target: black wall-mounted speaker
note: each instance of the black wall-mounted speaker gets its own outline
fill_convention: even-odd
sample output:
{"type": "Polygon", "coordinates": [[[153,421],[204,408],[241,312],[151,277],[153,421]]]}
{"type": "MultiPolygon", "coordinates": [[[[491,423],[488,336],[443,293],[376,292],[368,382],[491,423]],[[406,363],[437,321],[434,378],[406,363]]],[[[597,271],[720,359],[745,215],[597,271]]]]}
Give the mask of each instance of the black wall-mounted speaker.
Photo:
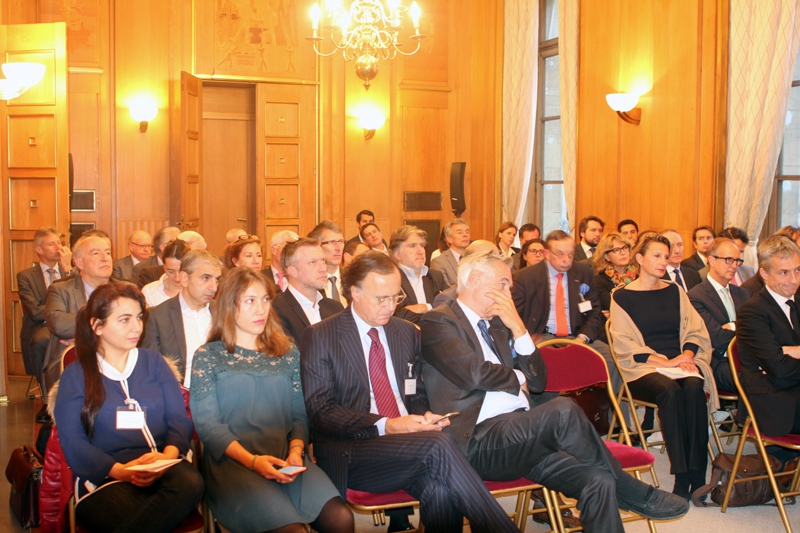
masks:
{"type": "Polygon", "coordinates": [[[466,204],[464,192],[464,183],[466,162],[454,162],[451,167],[450,180],[450,194],[452,211],[456,217],[460,217],[462,213],[466,210],[466,204]]]}

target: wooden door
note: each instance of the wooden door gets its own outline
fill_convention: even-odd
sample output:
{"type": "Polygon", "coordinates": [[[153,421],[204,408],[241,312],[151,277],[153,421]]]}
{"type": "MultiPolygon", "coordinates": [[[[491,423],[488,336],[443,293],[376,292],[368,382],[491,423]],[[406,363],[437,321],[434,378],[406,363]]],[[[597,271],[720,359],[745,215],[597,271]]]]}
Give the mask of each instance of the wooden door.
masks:
{"type": "Polygon", "coordinates": [[[0,298],[3,302],[5,319],[0,327],[5,342],[0,347],[0,397],[6,397],[6,376],[25,376],[19,337],[22,315],[16,280],[16,273],[31,266],[37,259],[34,249],[33,237],[37,229],[44,226],[56,226],[68,243],[70,215],[69,206],[69,129],[67,95],[66,27],[64,23],[0,26],[0,59],[4,62],[34,62],[44,64],[46,68],[43,80],[19,97],[0,104],[0,170],[2,177],[3,246],[0,253],[3,275],[0,298]]]}
{"type": "Polygon", "coordinates": [[[259,221],[258,234],[266,244],[265,253],[269,254],[269,241],[274,232],[289,229],[303,236],[316,226],[318,209],[316,165],[317,159],[316,124],[316,86],[269,84],[257,83],[256,101],[256,214],[259,221]]]}
{"type": "Polygon", "coordinates": [[[201,216],[203,199],[202,190],[202,83],[200,79],[186,72],[181,72],[180,129],[180,169],[178,175],[170,175],[170,218],[181,230],[192,230],[203,233],[201,216]]]}

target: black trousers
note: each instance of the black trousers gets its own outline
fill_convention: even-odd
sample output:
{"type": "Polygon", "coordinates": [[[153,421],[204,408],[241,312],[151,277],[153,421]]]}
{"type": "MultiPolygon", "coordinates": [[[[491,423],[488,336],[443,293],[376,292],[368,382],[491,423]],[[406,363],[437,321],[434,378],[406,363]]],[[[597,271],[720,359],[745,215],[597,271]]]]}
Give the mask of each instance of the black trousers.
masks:
{"type": "Polygon", "coordinates": [[[706,398],[703,388],[703,380],[699,378],[687,378],[674,380],[655,372],[628,383],[633,396],[657,404],[662,431],[670,461],[670,473],[674,475],[694,470],[705,472],[708,460],[707,450],[708,440],[708,414],[706,398]]]}
{"type": "Polygon", "coordinates": [[[733,379],[728,358],[715,352],[712,355],[712,360],[711,364],[713,371],[714,378],[718,388],[733,392],[736,392],[736,388],[733,379]]]}
{"type": "Polygon", "coordinates": [[[499,504],[490,493],[479,476],[469,464],[451,435],[439,432],[426,432],[398,435],[387,435],[377,438],[354,442],[349,454],[348,488],[371,492],[391,492],[402,489],[420,501],[421,518],[427,530],[434,532],[454,533],[463,531],[463,516],[469,518],[472,531],[489,533],[506,532],[511,533],[519,531],[499,504]]]}
{"type": "Polygon", "coordinates": [[[528,411],[518,411],[497,416],[477,424],[467,455],[469,461],[484,479],[498,481],[511,480],[524,477],[577,499],[582,522],[587,531],[609,533],[624,532],[617,502],[617,494],[633,497],[647,490],[646,485],[622,471],[620,463],[613,456],[599,437],[583,411],[570,398],[558,397],[528,411]]]}

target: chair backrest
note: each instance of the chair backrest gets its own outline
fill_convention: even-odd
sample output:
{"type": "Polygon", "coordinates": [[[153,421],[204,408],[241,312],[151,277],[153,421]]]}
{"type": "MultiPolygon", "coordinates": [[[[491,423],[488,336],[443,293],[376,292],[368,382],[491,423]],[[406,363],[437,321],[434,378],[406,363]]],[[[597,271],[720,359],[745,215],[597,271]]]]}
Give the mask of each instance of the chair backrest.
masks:
{"type": "Polygon", "coordinates": [[[62,374],[65,368],[77,360],[77,353],[74,344],[68,346],[61,352],[60,365],[60,371],[62,374]]]}
{"type": "Polygon", "coordinates": [[[732,378],[739,394],[739,399],[743,402],[747,416],[750,420],[753,428],[759,439],[761,434],[746,392],[743,387],[739,378],[739,373],[741,370],[741,365],[737,342],[737,338],[735,337],[730,343],[727,350],[727,356],[729,360],[732,378]]]}
{"type": "Polygon", "coordinates": [[[741,364],[739,354],[738,345],[735,336],[729,345],[728,350],[728,358],[730,363],[732,363],[732,369],[735,368],[735,372],[741,372],[741,364]]]}

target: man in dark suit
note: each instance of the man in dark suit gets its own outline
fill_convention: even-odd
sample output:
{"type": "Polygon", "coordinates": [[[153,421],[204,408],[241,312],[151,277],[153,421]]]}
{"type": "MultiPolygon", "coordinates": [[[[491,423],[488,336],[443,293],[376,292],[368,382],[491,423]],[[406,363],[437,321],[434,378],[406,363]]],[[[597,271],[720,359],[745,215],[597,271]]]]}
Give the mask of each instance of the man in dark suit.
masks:
{"type": "Polygon", "coordinates": [[[149,262],[152,266],[153,239],[150,234],[142,230],[136,230],[130,236],[128,240],[128,245],[130,254],[117,260],[113,264],[113,270],[112,274],[114,278],[134,282],[137,280],[132,279],[133,273],[133,267],[142,262],[149,262]]]}
{"type": "Polygon", "coordinates": [[[449,286],[455,285],[457,281],[457,270],[459,261],[461,257],[470,243],[470,238],[469,227],[465,220],[460,218],[453,218],[444,227],[444,236],[449,248],[438,256],[432,259],[430,263],[430,269],[438,271],[443,275],[446,285],[449,286]]]}
{"type": "Polygon", "coordinates": [[[748,395],[760,428],[763,434],[777,436],[800,432],[800,322],[795,295],[800,287],[800,250],[793,240],[783,235],[774,235],[760,242],[758,246],[759,271],[765,282],[765,287],[742,305],[737,314],[736,332],[741,365],[741,382],[748,395]]]}
{"type": "Polygon", "coordinates": [[[287,242],[283,247],[283,270],[288,281],[287,289],[277,294],[273,302],[273,308],[280,319],[284,329],[293,339],[299,347],[304,329],[342,311],[344,308],[340,302],[323,296],[328,275],[327,271],[326,256],[318,241],[308,238],[302,238],[295,241],[287,242]]]}
{"type": "Polygon", "coordinates": [[[174,360],[177,364],[179,373],[183,376],[182,383],[187,389],[190,385],[193,355],[197,349],[206,342],[211,327],[215,296],[222,273],[222,263],[217,256],[206,250],[191,250],[184,255],[180,262],[180,272],[181,290],[178,295],[165,301],[158,305],[149,309],[146,327],[141,343],[142,347],[154,350],[174,360]]]}
{"type": "MultiPolygon", "coordinates": [[[[35,376],[40,385],[40,390],[44,390],[43,365],[45,354],[51,335],[45,324],[45,300],[48,287],[55,281],[65,278],[71,273],[69,266],[71,262],[72,254],[68,247],[62,244],[60,233],[53,226],[38,229],[34,235],[35,251],[40,262],[27,269],[18,272],[16,276],[19,295],[23,313],[20,335],[20,342],[25,370],[28,375],[35,376]]],[[[38,422],[45,422],[50,418],[44,405],[36,416],[38,422]]]]}
{"type": "Polygon", "coordinates": [[[394,315],[418,324],[422,314],[431,309],[435,298],[446,286],[442,273],[429,269],[425,264],[427,235],[425,231],[413,226],[406,225],[399,228],[392,234],[390,241],[391,255],[401,269],[401,288],[406,297],[396,308],[394,315]]]}
{"type": "Polygon", "coordinates": [[[713,346],[712,365],[715,380],[719,388],[730,391],[736,391],[726,354],[728,346],[735,335],[737,310],[753,295],[749,290],[730,284],[741,261],[739,249],[730,239],[719,238],[714,240],[706,250],[709,264],[709,274],[706,279],[689,291],[689,299],[705,322],[713,346]]]}
{"type": "Polygon", "coordinates": [[[699,271],[706,267],[708,263],[707,256],[708,249],[714,239],[715,235],[714,229],[706,225],[694,229],[693,234],[693,240],[695,251],[693,255],[681,262],[681,266],[693,269],[699,271]]]}
{"type": "Polygon", "coordinates": [[[174,241],[180,233],[180,229],[173,226],[159,228],[154,237],[154,249],[155,255],[133,266],[131,273],[131,282],[136,284],[140,289],[145,285],[160,278],[164,274],[161,258],[164,249],[168,243],[174,241]],[[143,278],[141,274],[144,269],[149,269],[143,278]],[[157,269],[160,265],[162,270],[157,269]]]}
{"type": "Polygon", "coordinates": [[[671,244],[671,254],[668,260],[667,270],[662,279],[675,282],[682,289],[687,292],[701,282],[701,278],[696,269],[688,267],[681,268],[681,263],[683,259],[684,247],[682,237],[676,230],[666,230],[660,234],[667,238],[671,244]]]}
{"type": "Polygon", "coordinates": [[[360,232],[363,226],[369,223],[374,223],[375,218],[374,213],[370,210],[365,209],[358,212],[356,217],[356,221],[358,226],[358,233],[353,237],[346,242],[349,243],[357,241],[363,242],[360,232]]]}
{"type": "Polygon", "coordinates": [[[272,235],[270,243],[271,265],[266,267],[263,271],[267,277],[273,281],[279,292],[285,291],[288,286],[288,281],[284,270],[282,258],[282,252],[286,243],[290,241],[295,241],[299,239],[299,235],[293,231],[287,230],[276,232],[272,235]]]}
{"type": "MultiPolygon", "coordinates": [[[[740,250],[742,259],[745,257],[745,250],[750,241],[746,231],[733,226],[729,226],[721,231],[717,237],[727,238],[732,240],[740,250]]],[[[741,286],[748,280],[755,275],[754,269],[747,265],[741,264],[734,278],[730,283],[741,286]]]]}
{"type": "Polygon", "coordinates": [[[300,360],[303,389],[319,466],[327,473],[344,498],[347,488],[371,492],[391,492],[401,488],[420,501],[421,519],[427,529],[439,533],[462,532],[464,515],[470,520],[471,530],[486,532],[518,531],[461,453],[453,437],[440,431],[449,423],[430,412],[419,368],[419,338],[417,330],[412,324],[392,316],[397,301],[402,295],[399,269],[387,255],[372,251],[355,258],[344,274],[343,286],[352,302],[344,311],[305,329],[300,360]]]}
{"type": "Polygon", "coordinates": [[[688,512],[688,502],[682,498],[653,488],[627,474],[609,451],[582,410],[572,400],[545,393],[547,370],[514,304],[511,294],[512,277],[509,260],[491,252],[464,257],[459,268],[458,299],[426,314],[422,320],[422,370],[432,409],[460,412],[445,431],[453,435],[472,466],[485,480],[508,481],[524,476],[578,499],[582,524],[588,531],[615,532],[623,530],[619,508],[635,511],[654,519],[676,518],[688,512]]]}
{"type": "Polygon", "coordinates": [[[580,240],[575,249],[574,260],[589,263],[602,237],[604,230],[604,223],[599,217],[593,216],[589,216],[582,219],[579,223],[579,232],[580,240]]]}
{"type": "MultiPolygon", "coordinates": [[[[483,240],[475,240],[467,247],[462,257],[466,257],[472,254],[477,253],[492,251],[499,253],[499,250],[497,246],[494,242],[483,240]]],[[[453,285],[444,289],[434,298],[433,305],[434,308],[444,303],[447,303],[453,301],[457,298],[457,285],[453,285]]],[[[516,258],[518,254],[511,258],[516,258]]]]}

